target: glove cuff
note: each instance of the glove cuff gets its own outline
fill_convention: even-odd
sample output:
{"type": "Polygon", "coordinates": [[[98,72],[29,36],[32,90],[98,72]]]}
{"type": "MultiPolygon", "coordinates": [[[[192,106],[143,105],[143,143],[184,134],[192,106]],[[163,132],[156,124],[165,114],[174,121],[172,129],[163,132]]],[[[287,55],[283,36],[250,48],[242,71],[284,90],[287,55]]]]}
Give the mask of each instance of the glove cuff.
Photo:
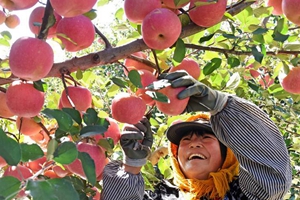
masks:
{"type": "Polygon", "coordinates": [[[214,90],[215,94],[214,93],[216,100],[214,109],[210,111],[210,114],[213,115],[217,114],[219,112],[223,109],[227,102],[229,94],[225,93],[224,93],[217,91],[214,90]]]}
{"type": "Polygon", "coordinates": [[[141,167],[147,163],[148,157],[141,159],[132,159],[126,156],[123,158],[123,163],[129,166],[136,167],[141,167]]]}

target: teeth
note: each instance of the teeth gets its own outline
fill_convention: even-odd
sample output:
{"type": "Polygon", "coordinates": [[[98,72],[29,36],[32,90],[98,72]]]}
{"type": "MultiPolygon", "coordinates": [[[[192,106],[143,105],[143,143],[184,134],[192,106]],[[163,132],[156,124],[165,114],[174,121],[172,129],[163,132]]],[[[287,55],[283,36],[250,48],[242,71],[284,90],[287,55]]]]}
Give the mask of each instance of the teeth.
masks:
{"type": "Polygon", "coordinates": [[[193,154],[189,156],[189,160],[193,159],[195,157],[203,159],[207,159],[206,158],[204,155],[200,154],[193,154]]]}

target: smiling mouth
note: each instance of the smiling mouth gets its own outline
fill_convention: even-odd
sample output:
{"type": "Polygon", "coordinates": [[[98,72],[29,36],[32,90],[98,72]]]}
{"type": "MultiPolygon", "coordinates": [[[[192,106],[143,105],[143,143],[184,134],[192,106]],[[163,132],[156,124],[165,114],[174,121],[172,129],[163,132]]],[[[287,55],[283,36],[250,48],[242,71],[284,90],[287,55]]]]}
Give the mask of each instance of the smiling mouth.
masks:
{"type": "Polygon", "coordinates": [[[188,160],[200,159],[203,160],[207,158],[203,155],[201,154],[200,154],[193,154],[189,156],[188,160]]]}

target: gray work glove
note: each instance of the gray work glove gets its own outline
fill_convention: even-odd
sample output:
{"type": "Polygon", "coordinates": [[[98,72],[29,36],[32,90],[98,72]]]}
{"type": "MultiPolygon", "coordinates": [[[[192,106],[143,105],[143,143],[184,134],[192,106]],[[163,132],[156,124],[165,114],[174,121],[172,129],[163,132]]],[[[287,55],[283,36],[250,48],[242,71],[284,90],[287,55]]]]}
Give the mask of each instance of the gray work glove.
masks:
{"type": "Polygon", "coordinates": [[[209,112],[213,115],[221,111],[226,103],[228,98],[228,94],[217,91],[210,88],[204,84],[196,80],[185,71],[179,70],[174,72],[160,75],[159,79],[163,80],[167,80],[172,85],[170,86],[174,88],[181,87],[187,87],[186,89],[179,93],[177,97],[180,99],[184,99],[185,98],[190,97],[188,104],[184,112],[201,111],[209,112]]]}
{"type": "Polygon", "coordinates": [[[150,126],[151,126],[150,123],[146,117],[144,117],[140,122],[134,125],[129,124],[125,124],[123,128],[121,136],[120,141],[121,146],[125,155],[123,161],[123,163],[129,166],[140,167],[146,164],[147,160],[151,153],[151,147],[153,143],[153,133],[150,126]]]}

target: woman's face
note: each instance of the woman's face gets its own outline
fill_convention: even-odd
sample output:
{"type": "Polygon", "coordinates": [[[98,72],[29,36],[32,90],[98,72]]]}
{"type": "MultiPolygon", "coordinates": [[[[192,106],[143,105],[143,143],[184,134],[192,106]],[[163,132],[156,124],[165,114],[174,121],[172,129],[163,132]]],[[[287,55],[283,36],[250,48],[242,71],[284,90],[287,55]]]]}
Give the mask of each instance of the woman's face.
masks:
{"type": "Polygon", "coordinates": [[[196,179],[203,180],[208,179],[209,172],[216,172],[222,165],[222,160],[219,142],[215,136],[211,134],[206,133],[199,135],[192,133],[187,135],[182,138],[179,144],[178,151],[178,161],[182,171],[186,177],[186,178],[191,179],[196,179]]]}

